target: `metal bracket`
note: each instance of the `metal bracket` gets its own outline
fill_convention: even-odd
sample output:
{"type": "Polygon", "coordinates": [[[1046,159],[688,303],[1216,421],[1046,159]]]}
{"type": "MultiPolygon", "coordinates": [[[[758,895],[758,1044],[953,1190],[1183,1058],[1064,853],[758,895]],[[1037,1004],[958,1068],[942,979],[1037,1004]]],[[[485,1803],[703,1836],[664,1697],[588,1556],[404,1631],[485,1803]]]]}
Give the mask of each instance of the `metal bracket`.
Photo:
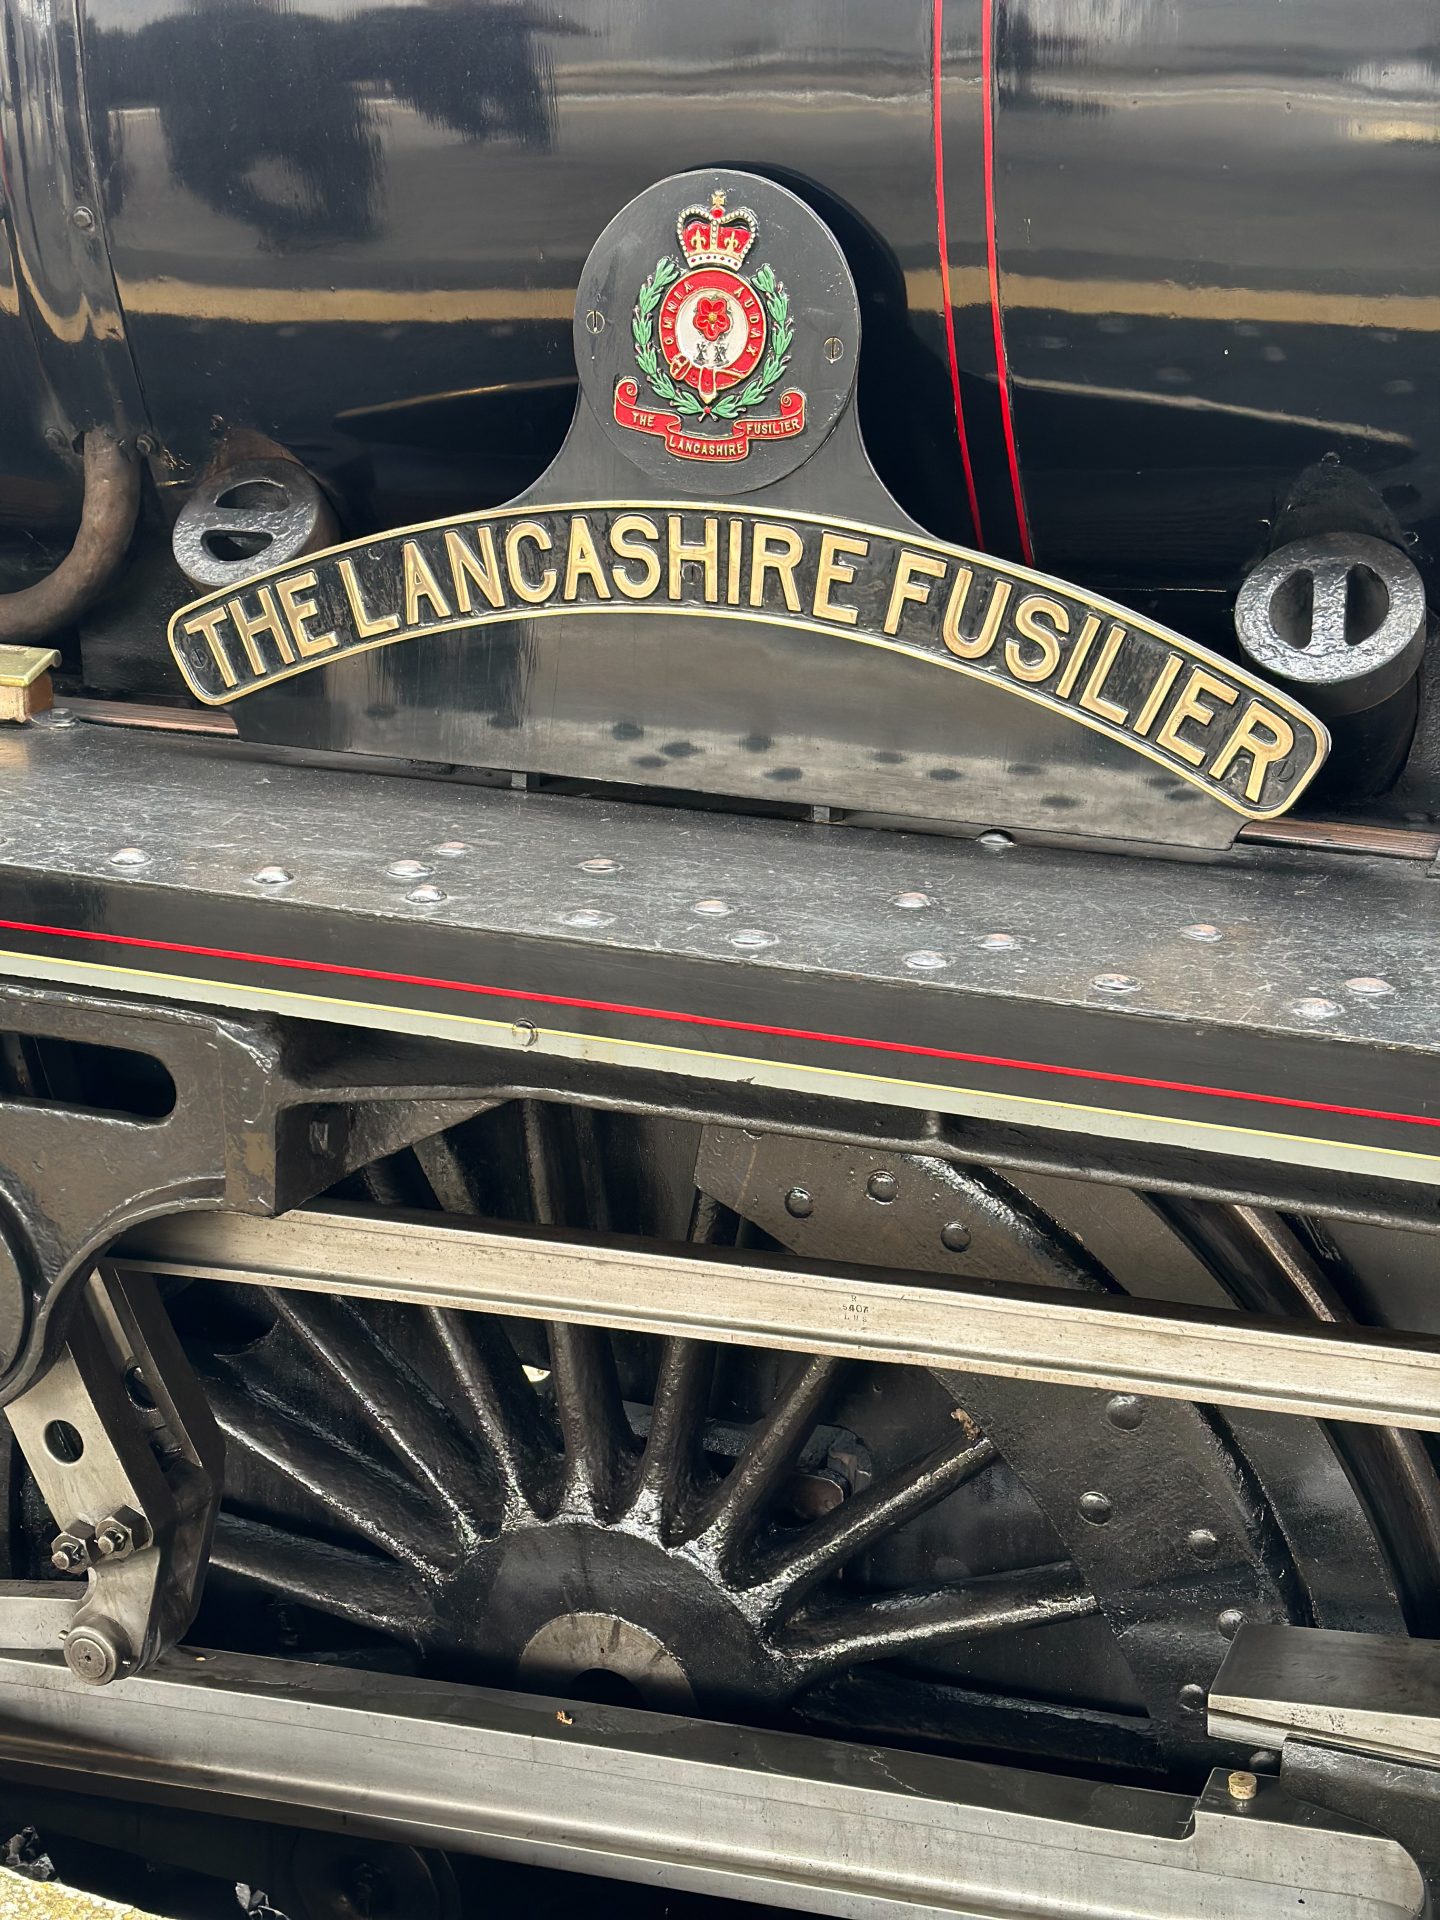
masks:
{"type": "Polygon", "coordinates": [[[51,1555],[59,1571],[87,1574],[88,1592],[63,1634],[66,1663],[79,1679],[98,1685],[149,1666],[187,1630],[198,1603],[223,1476],[224,1442],[151,1282],[99,1268],[89,1280],[71,1320],[65,1348],[41,1379],[5,1410],[11,1426],[59,1529],[51,1555]]]}
{"type": "Polygon", "coordinates": [[[486,1089],[454,1081],[452,1064],[374,1039],[342,1049],[302,1024],[276,1019],[237,1020],[201,1011],[8,984],[0,988],[0,1405],[22,1392],[55,1357],[66,1334],[69,1297],[101,1249],[123,1229],[155,1216],[214,1207],[269,1214],[299,1205],[358,1166],[472,1116],[490,1101],[486,1089]],[[173,1108],[156,1116],[116,1113],[73,1070],[75,1050],[142,1055],[173,1084],[173,1108]]]}

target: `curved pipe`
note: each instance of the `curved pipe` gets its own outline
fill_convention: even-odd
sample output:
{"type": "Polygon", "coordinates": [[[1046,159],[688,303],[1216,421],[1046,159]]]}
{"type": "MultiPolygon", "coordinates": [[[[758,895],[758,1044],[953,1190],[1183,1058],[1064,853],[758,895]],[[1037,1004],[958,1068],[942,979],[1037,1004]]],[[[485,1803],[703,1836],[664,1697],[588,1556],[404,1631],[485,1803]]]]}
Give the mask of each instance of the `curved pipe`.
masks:
{"type": "Polygon", "coordinates": [[[140,484],[140,469],[121,442],[106,429],[91,429],[84,438],[84,494],[81,520],[71,551],[48,576],[28,587],[0,595],[0,645],[43,639],[75,618],[109,584],[125,553],[137,518],[140,484]]]}

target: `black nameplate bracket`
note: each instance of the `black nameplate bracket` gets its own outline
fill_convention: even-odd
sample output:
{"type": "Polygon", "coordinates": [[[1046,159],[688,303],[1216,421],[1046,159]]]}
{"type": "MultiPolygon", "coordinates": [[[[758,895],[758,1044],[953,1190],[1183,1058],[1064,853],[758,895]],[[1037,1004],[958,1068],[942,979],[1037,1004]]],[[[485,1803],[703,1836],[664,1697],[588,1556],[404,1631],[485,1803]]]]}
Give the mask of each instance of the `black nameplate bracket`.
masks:
{"type": "Polygon", "coordinates": [[[1324,727],[1295,702],[1244,669],[1121,606],[1034,571],[930,538],[901,512],[868,463],[854,413],[860,323],[852,278],[831,232],[796,196],[765,179],[722,169],[670,178],[637,197],[600,236],[581,277],[574,328],[581,392],[567,442],[535,487],[510,505],[339,546],[180,609],[169,641],[190,690],[205,704],[233,705],[242,734],[255,740],[863,810],[900,818],[1129,844],[1221,849],[1244,822],[1285,812],[1319,769],[1329,745],[1324,727]]]}

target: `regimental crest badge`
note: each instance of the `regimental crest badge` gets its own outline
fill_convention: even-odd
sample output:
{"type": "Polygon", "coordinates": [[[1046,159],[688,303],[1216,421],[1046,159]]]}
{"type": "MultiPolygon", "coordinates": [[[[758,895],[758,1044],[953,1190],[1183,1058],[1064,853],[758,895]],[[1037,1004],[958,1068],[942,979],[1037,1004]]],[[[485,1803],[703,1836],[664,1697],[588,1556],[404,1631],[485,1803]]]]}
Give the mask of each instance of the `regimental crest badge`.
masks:
{"type": "Polygon", "coordinates": [[[708,205],[693,204],[682,209],[675,224],[681,257],[664,254],[640,287],[631,318],[634,359],[647,391],[633,375],[619,378],[614,395],[614,419],[624,429],[663,437],[669,453],[700,462],[744,460],[754,440],[789,439],[805,430],[806,394],[784,384],[794,338],[788,292],[767,260],[749,275],[740,271],[759,239],[759,221],[748,206],[727,211],[725,191],[715,188],[708,205]]]}

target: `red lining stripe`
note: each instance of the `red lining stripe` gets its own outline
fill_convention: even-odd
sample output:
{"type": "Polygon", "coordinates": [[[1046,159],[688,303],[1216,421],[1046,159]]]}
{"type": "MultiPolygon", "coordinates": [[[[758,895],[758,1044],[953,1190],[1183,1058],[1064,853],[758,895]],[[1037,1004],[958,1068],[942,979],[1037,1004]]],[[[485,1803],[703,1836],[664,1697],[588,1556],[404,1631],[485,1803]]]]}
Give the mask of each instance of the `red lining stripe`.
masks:
{"type": "Polygon", "coordinates": [[[963,409],[951,293],[944,177],[943,132],[943,0],[933,0],[932,86],[933,144],[937,239],[945,330],[955,419],[975,542],[978,547],[984,544],[976,487],[963,409]]]}
{"type": "Polygon", "coordinates": [[[1440,1118],[1050,1063],[1014,1059],[972,1052],[738,1020],[671,1009],[656,1008],[291,957],[261,954],[98,931],[73,929],[0,919],[0,929],[61,939],[77,940],[410,986],[745,1033],[1085,1080],[1100,1083],[1275,1106],[1292,1110],[1440,1128],[1440,1118]]]}
{"type": "Polygon", "coordinates": [[[981,72],[983,103],[983,171],[988,273],[994,348],[1002,425],[1023,560],[1033,565],[1034,553],[1022,483],[1012,405],[1010,370],[1004,336],[999,277],[995,169],[995,128],[996,88],[994,68],[995,38],[995,0],[981,0],[981,72]]]}

